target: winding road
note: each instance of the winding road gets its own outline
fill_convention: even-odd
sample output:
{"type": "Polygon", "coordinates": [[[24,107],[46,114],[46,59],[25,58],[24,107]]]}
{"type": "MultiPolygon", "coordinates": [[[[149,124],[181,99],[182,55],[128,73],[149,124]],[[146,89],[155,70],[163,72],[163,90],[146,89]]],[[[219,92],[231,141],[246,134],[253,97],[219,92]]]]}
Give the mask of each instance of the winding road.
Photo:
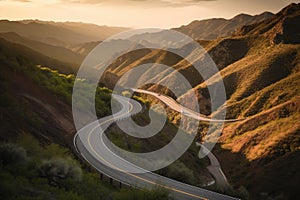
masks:
{"type": "MultiPolygon", "coordinates": [[[[140,104],[133,100],[129,100],[125,97],[117,95],[112,95],[122,106],[121,110],[113,116],[107,116],[89,124],[77,132],[74,138],[74,145],[79,154],[98,171],[124,184],[135,187],[151,189],[156,186],[159,186],[169,190],[171,195],[176,199],[199,199],[206,200],[210,199],[217,200],[238,199],[233,197],[232,197],[207,190],[190,185],[161,176],[152,172],[138,173],[128,173],[126,169],[128,168],[129,172],[133,167],[140,171],[139,167],[123,159],[114,153],[106,144],[110,142],[104,132],[109,126],[117,120],[120,120],[140,112],[142,108],[140,104]]],[[[179,112],[179,108],[175,102],[170,103],[171,99],[168,97],[154,93],[154,96],[158,97],[165,103],[179,112]]],[[[186,109],[186,113],[191,116],[195,116],[195,114],[186,109]]],[[[144,92],[140,90],[134,90],[137,92],[144,92]]]]}
{"type": "MultiPolygon", "coordinates": [[[[242,119],[231,119],[221,120],[208,118],[207,116],[203,115],[202,115],[182,106],[179,104],[173,99],[167,96],[163,95],[153,92],[145,90],[131,88],[134,92],[146,94],[150,95],[155,97],[164,103],[170,108],[187,116],[201,121],[217,123],[225,123],[223,122],[229,123],[239,121],[244,119],[240,118],[242,119]]],[[[218,160],[212,152],[205,148],[205,146],[202,146],[210,162],[210,164],[207,168],[211,174],[212,174],[216,181],[216,184],[220,187],[221,187],[225,188],[229,186],[229,184],[225,175],[218,160]]],[[[200,143],[196,143],[197,147],[202,145],[200,143]]]]}
{"type": "Polygon", "coordinates": [[[160,100],[172,109],[183,114],[184,115],[201,121],[219,123],[217,122],[224,123],[224,122],[227,123],[234,122],[244,120],[243,118],[239,119],[224,119],[226,120],[213,119],[206,116],[198,113],[188,108],[181,106],[180,104],[170,97],[153,92],[141,89],[130,88],[134,91],[134,92],[147,94],[155,97],[160,100]]]}

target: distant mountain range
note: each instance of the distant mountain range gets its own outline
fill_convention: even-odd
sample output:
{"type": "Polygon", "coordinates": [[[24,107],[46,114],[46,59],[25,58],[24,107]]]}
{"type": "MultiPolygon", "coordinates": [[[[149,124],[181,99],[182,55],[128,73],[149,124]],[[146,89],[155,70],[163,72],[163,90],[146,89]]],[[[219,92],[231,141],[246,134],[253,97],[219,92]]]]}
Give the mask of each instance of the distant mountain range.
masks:
{"type": "Polygon", "coordinates": [[[74,22],[54,22],[35,20],[12,21],[4,20],[0,20],[0,37],[11,42],[23,45],[48,57],[62,61],[69,64],[75,71],[77,70],[84,58],[95,46],[108,37],[122,31],[129,30],[128,28],[117,27],[101,26],[90,24],[74,22]]]}
{"type": "MultiPolygon", "coordinates": [[[[18,21],[0,20],[0,37],[11,42],[20,44],[51,58],[63,61],[76,71],[87,54],[98,44],[105,39],[115,34],[130,29],[120,27],[98,26],[98,25],[75,22],[58,22],[35,20],[26,20],[18,21]]],[[[222,19],[215,19],[196,21],[193,22],[189,25],[173,29],[189,35],[198,40],[214,39],[218,37],[228,36],[234,32],[237,27],[248,24],[260,21],[274,15],[270,13],[261,13],[263,14],[253,16],[242,14],[237,16],[230,20],[222,19]],[[214,29],[214,37],[209,36],[212,32],[214,29]]],[[[149,37],[155,38],[155,35],[150,34],[149,37]]]]}
{"type": "Polygon", "coordinates": [[[35,40],[52,45],[57,45],[62,46],[78,44],[94,41],[101,41],[112,35],[125,30],[128,30],[128,28],[116,27],[100,26],[92,24],[81,23],[71,22],[52,22],[36,20],[12,21],[4,20],[0,20],[0,33],[9,32],[14,32],[23,37],[33,40],[35,40]]]}

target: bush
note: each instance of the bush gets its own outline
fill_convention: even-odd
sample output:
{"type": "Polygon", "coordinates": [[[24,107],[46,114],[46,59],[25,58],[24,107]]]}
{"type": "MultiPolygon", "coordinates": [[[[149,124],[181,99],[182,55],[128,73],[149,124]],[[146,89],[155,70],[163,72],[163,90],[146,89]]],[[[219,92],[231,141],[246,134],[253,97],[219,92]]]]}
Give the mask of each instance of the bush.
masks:
{"type": "Polygon", "coordinates": [[[160,174],[167,177],[183,182],[190,184],[194,184],[196,182],[195,178],[191,169],[187,168],[185,164],[179,161],[176,161],[169,166],[159,171],[160,174]]]}
{"type": "Polygon", "coordinates": [[[8,173],[3,171],[4,172],[0,172],[0,199],[9,199],[15,192],[18,187],[16,182],[14,178],[11,174],[8,173]]]}
{"type": "Polygon", "coordinates": [[[124,97],[131,98],[131,93],[128,91],[126,90],[122,92],[122,94],[124,97]]]}
{"type": "Polygon", "coordinates": [[[63,183],[65,183],[69,180],[74,181],[76,182],[81,180],[81,178],[82,172],[80,167],[75,165],[71,165],[67,160],[60,158],[50,159],[52,160],[43,161],[42,163],[39,167],[39,171],[41,176],[47,178],[49,184],[55,186],[63,187],[67,186],[63,183]]]}
{"type": "Polygon", "coordinates": [[[27,160],[27,154],[24,148],[20,147],[15,144],[1,144],[0,147],[0,160],[2,165],[17,164],[24,162],[27,160]]]}
{"type": "Polygon", "coordinates": [[[114,199],[117,200],[168,200],[170,199],[168,191],[161,188],[154,188],[154,189],[150,191],[146,190],[135,190],[137,189],[129,190],[122,190],[118,193],[115,194],[114,199]]]}

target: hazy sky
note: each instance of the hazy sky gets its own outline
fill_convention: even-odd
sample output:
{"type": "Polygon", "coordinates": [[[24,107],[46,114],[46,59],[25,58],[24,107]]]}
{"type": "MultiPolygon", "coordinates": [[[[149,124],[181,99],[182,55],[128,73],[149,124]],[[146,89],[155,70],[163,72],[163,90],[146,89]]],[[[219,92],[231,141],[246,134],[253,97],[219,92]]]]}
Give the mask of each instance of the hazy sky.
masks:
{"type": "Polygon", "coordinates": [[[194,20],[196,20],[216,17],[231,18],[239,13],[258,14],[265,11],[277,12],[285,6],[293,2],[297,3],[300,1],[280,0],[0,0],[0,18],[13,20],[26,19],[36,19],[58,21],[77,21],[95,23],[100,25],[123,26],[134,28],[155,27],[164,28],[177,27],[189,23],[194,20]]]}

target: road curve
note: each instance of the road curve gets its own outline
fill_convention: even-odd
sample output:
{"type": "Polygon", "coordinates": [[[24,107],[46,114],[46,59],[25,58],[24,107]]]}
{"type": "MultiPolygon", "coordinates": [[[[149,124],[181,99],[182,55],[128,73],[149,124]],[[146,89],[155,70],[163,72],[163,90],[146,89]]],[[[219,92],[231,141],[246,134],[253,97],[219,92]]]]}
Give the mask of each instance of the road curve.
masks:
{"type": "Polygon", "coordinates": [[[206,200],[210,199],[217,200],[225,200],[236,199],[236,198],[210,191],[167,178],[151,172],[139,173],[140,174],[129,173],[123,170],[127,167],[139,167],[121,158],[109,149],[106,145],[108,139],[104,133],[105,130],[114,122],[130,116],[137,113],[142,109],[140,104],[132,99],[128,102],[127,98],[117,95],[113,95],[115,99],[119,101],[123,109],[113,116],[105,117],[89,124],[77,132],[74,138],[74,145],[79,154],[98,171],[124,184],[139,188],[144,188],[151,189],[155,186],[160,186],[169,190],[171,195],[176,199],[199,199],[206,200]]]}
{"type": "MultiPolygon", "coordinates": [[[[131,88],[134,92],[147,94],[155,97],[160,100],[172,109],[185,115],[201,121],[211,122],[216,123],[227,122],[227,123],[239,121],[244,119],[233,119],[221,120],[208,118],[208,117],[195,112],[187,108],[182,106],[173,99],[167,96],[158,94],[159,93],[151,92],[146,90],[138,89],[131,88]]],[[[207,168],[211,174],[212,174],[216,181],[216,184],[221,187],[225,188],[229,186],[229,184],[225,175],[222,170],[221,166],[217,158],[215,157],[213,153],[208,150],[205,146],[202,146],[204,153],[207,154],[208,159],[209,157],[210,164],[207,168]]],[[[197,143],[195,143],[199,146],[201,146],[201,144],[197,143]]],[[[200,151],[199,154],[200,156],[200,151]]]]}
{"type": "Polygon", "coordinates": [[[240,121],[245,119],[242,118],[240,119],[225,119],[223,120],[210,118],[206,116],[196,112],[188,108],[181,106],[180,104],[170,97],[153,92],[141,89],[130,88],[134,91],[134,92],[147,94],[155,97],[160,100],[172,109],[183,114],[184,115],[201,121],[219,123],[227,123],[240,121]]]}
{"type": "MultiPolygon", "coordinates": [[[[207,151],[209,152],[204,153],[208,155],[207,156],[210,162],[210,164],[207,168],[210,173],[212,174],[216,181],[216,185],[217,185],[222,188],[228,188],[229,186],[229,184],[225,175],[218,160],[212,152],[207,149],[206,148],[206,147],[201,145],[200,143],[196,143],[197,146],[202,146],[202,150],[207,151]]],[[[199,155],[200,157],[200,153],[199,151],[199,155]]]]}

